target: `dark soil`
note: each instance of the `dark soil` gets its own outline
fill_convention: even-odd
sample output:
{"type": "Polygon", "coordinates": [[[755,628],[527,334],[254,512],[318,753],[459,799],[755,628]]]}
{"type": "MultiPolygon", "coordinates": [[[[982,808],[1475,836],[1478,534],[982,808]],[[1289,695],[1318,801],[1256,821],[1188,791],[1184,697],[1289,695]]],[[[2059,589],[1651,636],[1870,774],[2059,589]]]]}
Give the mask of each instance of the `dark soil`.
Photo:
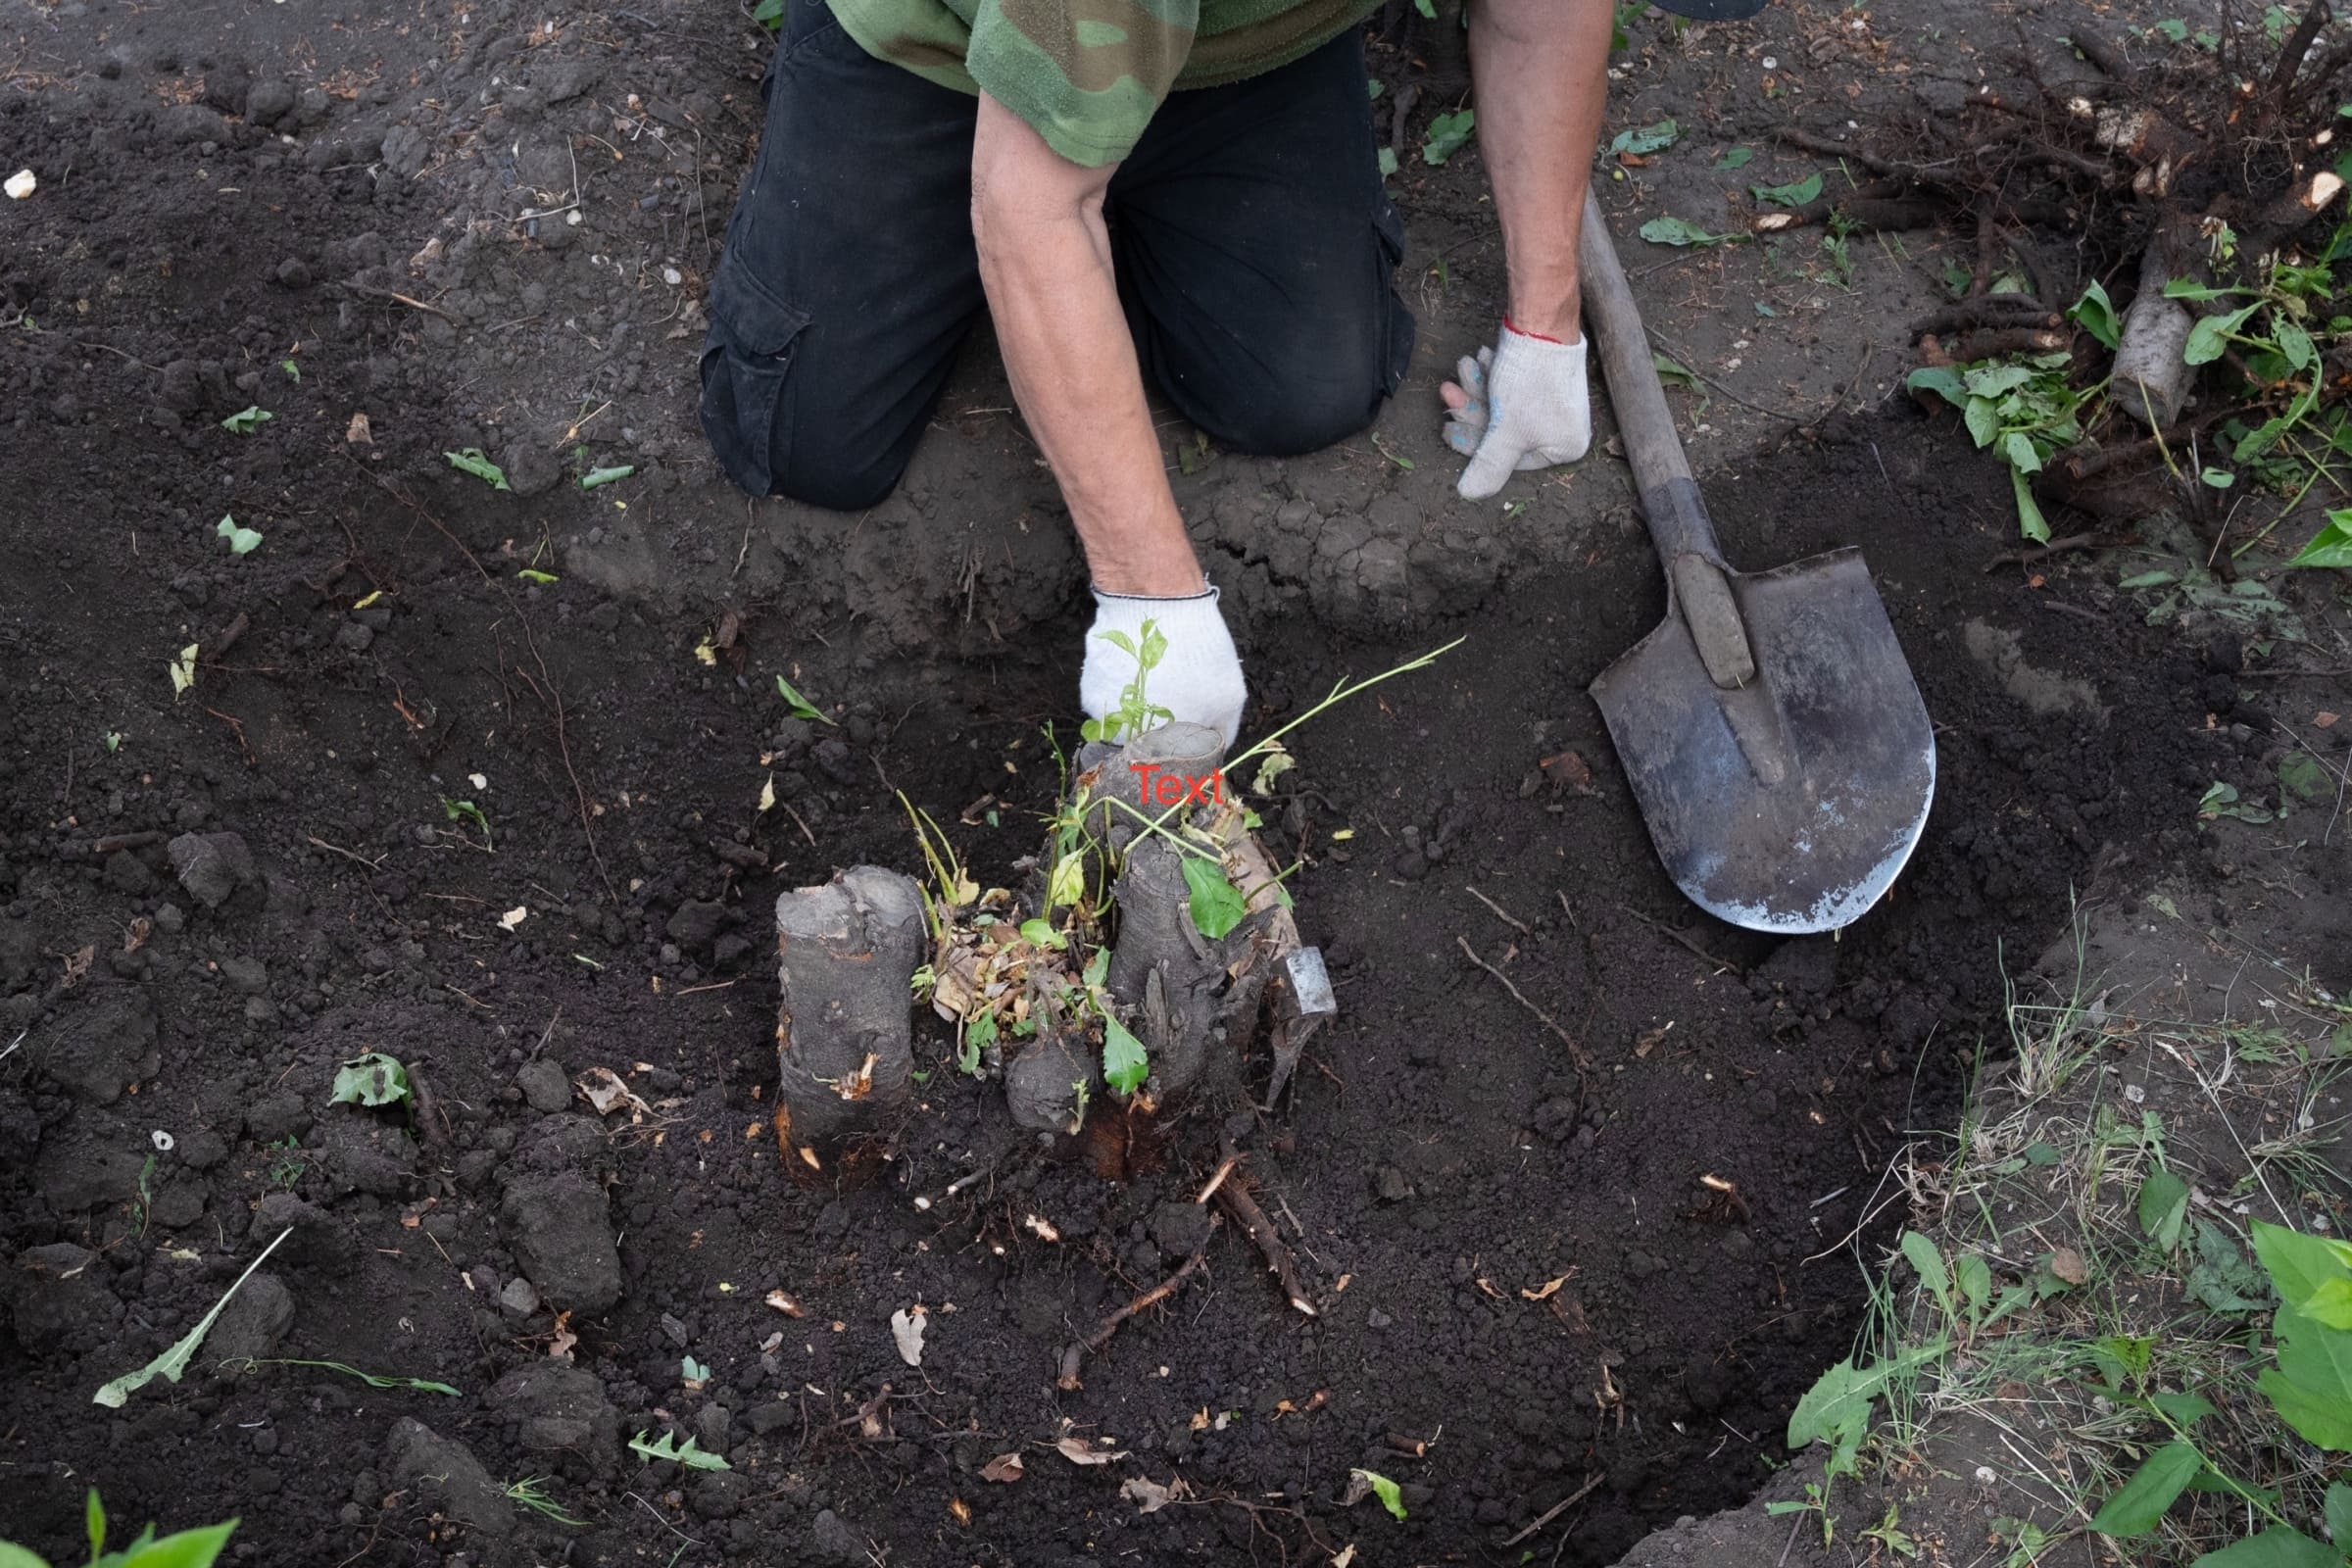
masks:
{"type": "Polygon", "coordinates": [[[1796,1395],[1849,1345],[1859,1304],[1840,1257],[1905,1130],[1946,1119],[2002,997],[2000,943],[2037,952],[2082,887],[2148,875],[2215,777],[2256,788],[2261,738],[2231,723],[2234,686],[2139,620],[2093,570],[1984,573],[2011,530],[2005,482],[1909,411],[1826,426],[1708,478],[1729,551],[1752,566],[1863,544],[1939,729],[1940,791],[1925,843],[1892,898],[1840,940],[1767,941],[1697,918],[1658,872],[1584,685],[1661,612],[1656,565],[1623,512],[1535,552],[1573,564],[1493,596],[1435,567],[1435,599],[1363,600],[1383,508],[1439,537],[1378,458],[1216,466],[1187,500],[1235,594],[1261,726],[1457,633],[1465,647],[1307,728],[1268,821],[1343,1001],[1283,1114],[1249,1129],[1254,1189],[1296,1247],[1323,1315],[1298,1317],[1230,1228],[1199,1279],[1054,1390],[1060,1348],[1191,1250],[1186,1200],[1216,1155],[1213,1116],[1180,1124],[1107,1182],[1093,1161],[1022,1146],[926,1016],[921,1109],[837,1190],[775,1168],[769,908],[777,892],[860,861],[918,866],[897,791],[938,815],[986,879],[1010,877],[1056,787],[1042,721],[1068,733],[1078,640],[1074,557],[1014,425],[995,367],[977,363],[950,396],[940,458],[878,523],[744,511],[698,453],[690,415],[697,283],[749,129],[751,35],[726,13],[611,14],[552,39],[497,0],[459,20],[272,19],[200,56],[128,8],[68,6],[29,24],[0,111],[0,144],[44,173],[0,261],[0,464],[11,535],[0,672],[14,717],[0,781],[0,1261],[15,1333],[0,1342],[0,1515],[11,1537],[64,1554],[92,1483],[119,1519],[241,1517],[239,1561],[889,1561],[907,1564],[1276,1558],[1363,1540],[1361,1561],[1518,1559],[1505,1538],[1597,1476],[1544,1540],[1565,1563],[1608,1562],[1653,1526],[1752,1493],[1796,1395]],[[172,1343],[289,1226],[185,1378],[106,1411],[89,1395],[172,1343]],[[415,1120],[327,1102],[336,1062],[370,1049],[400,1056],[419,1085],[415,1120]],[[723,1474],[641,1461],[620,1444],[673,1428],[732,1461],[723,1474]],[[229,1355],[333,1360],[463,1391],[381,1391],[318,1367],[222,1365],[229,1355]],[[1338,1504],[1353,1466],[1401,1482],[1409,1520],[1338,1504]],[[548,149],[613,182],[580,230],[536,213],[582,189],[548,149]],[[1464,941],[1587,1048],[1594,1074],[1461,952],[1464,941]],[[616,1072],[646,1104],[599,1119],[568,1080],[616,1072]],[[483,445],[525,494],[494,494],[439,458],[483,445]],[[929,1328],[919,1370],[895,1351],[890,1315],[920,1302],[929,1328]],[[532,1475],[581,1526],[547,1522],[497,1490],[532,1475]],[[794,720],[771,691],[781,670],[842,722],[794,720]],[[1143,1515],[1121,1480],[1183,1481],[1177,1504],[1143,1515]],[[1053,1450],[1066,1433],[1125,1453],[1097,1468],[1053,1450]],[[234,560],[214,531],[225,512],[266,538],[234,560]],[[582,493],[574,468],[634,462],[632,480],[582,493]],[[176,701],[166,666],[193,642],[196,685],[176,701]],[[276,415],[248,437],[218,423],[252,403],[276,415]],[[577,1373],[550,1365],[562,1306],[577,1373]]]}

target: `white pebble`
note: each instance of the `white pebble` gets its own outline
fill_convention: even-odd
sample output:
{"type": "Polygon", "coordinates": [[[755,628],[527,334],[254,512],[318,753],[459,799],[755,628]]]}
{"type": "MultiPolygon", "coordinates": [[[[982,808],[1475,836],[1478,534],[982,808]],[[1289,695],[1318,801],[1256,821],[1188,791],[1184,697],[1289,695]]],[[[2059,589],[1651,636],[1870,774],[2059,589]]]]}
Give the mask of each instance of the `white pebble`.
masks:
{"type": "Polygon", "coordinates": [[[37,186],[36,175],[28,169],[24,169],[10,176],[0,188],[4,188],[8,197],[19,200],[25,199],[33,194],[37,186]]]}
{"type": "Polygon", "coordinates": [[[175,1140],[170,1132],[160,1129],[151,1131],[151,1141],[157,1152],[170,1152],[174,1148],[175,1140]]]}
{"type": "Polygon", "coordinates": [[[665,284],[676,286],[682,283],[682,274],[679,270],[673,267],[665,266],[662,269],[662,276],[665,284]]]}

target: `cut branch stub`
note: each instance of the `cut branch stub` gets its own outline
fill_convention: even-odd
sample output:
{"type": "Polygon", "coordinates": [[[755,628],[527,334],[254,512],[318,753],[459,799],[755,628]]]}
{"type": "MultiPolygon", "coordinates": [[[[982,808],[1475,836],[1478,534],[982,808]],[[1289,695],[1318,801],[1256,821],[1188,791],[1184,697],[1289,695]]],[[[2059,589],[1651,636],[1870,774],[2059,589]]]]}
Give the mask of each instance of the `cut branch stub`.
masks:
{"type": "Polygon", "coordinates": [[[781,1000],[777,1033],[780,1082],[776,1116],[780,1155],[817,1167],[827,1146],[873,1125],[883,1111],[905,1101],[911,1088],[910,980],[923,945],[925,928],[919,888],[909,877],[881,868],[860,865],[839,873],[831,883],[783,893],[776,904],[781,1000]]]}
{"type": "Polygon", "coordinates": [[[2143,256],[2136,294],[2127,310],[2113,365],[2115,399],[2130,415],[2157,429],[2169,427],[2178,416],[2191,387],[2191,369],[2182,355],[2194,321],[2180,301],[2165,297],[2165,287],[2172,274],[2171,248],[2161,236],[2151,242],[2143,256]]]}
{"type": "Polygon", "coordinates": [[[1118,854],[1144,829],[1135,812],[1153,820],[1165,815],[1171,824],[1182,820],[1186,812],[1171,809],[1206,781],[1215,780],[1215,793],[1228,796],[1234,793],[1221,779],[1224,745],[1215,729],[1179,721],[1161,726],[1115,749],[1098,744],[1082,749],[1077,786],[1089,805],[1089,826],[1118,854]],[[1108,803],[1123,802],[1132,811],[1108,803]]]}

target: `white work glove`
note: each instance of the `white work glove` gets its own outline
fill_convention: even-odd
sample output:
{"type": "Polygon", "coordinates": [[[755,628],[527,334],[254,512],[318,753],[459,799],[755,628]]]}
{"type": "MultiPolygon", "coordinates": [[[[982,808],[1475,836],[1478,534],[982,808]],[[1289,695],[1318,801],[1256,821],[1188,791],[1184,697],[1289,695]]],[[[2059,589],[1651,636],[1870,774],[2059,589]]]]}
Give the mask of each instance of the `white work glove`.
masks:
{"type": "Polygon", "coordinates": [[[1497,347],[1458,361],[1458,382],[1468,399],[1462,407],[1450,410],[1445,437],[1453,449],[1472,459],[1456,486],[1464,499],[1481,500],[1499,492],[1513,471],[1534,469],[1581,460],[1591,444],[1591,419],[1585,339],[1569,344],[1520,331],[1504,320],[1497,347]]]}
{"type": "Polygon", "coordinates": [[[1119,633],[1140,652],[1145,643],[1144,622],[1149,618],[1166,645],[1159,662],[1145,675],[1144,703],[1167,710],[1175,721],[1196,723],[1217,730],[1229,748],[1235,741],[1248,693],[1236,649],[1218,607],[1218,591],[1212,586],[1196,595],[1176,598],[1148,597],[1094,591],[1098,611],[1088,636],[1080,680],[1081,709],[1091,718],[1100,719],[1120,707],[1124,691],[1137,677],[1137,659],[1105,634],[1119,633]]]}

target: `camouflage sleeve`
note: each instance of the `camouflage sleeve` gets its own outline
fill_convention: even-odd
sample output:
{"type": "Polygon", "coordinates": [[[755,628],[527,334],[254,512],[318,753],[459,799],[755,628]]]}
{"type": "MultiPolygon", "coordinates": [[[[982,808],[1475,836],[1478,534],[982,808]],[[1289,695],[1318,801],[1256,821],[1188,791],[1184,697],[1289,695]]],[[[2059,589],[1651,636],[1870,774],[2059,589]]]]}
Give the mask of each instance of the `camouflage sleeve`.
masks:
{"type": "Polygon", "coordinates": [[[1078,164],[1097,168],[1121,161],[1132,150],[1185,64],[1194,40],[1200,0],[981,0],[973,19],[966,66],[977,84],[1038,130],[1056,152],[1078,164]]]}

